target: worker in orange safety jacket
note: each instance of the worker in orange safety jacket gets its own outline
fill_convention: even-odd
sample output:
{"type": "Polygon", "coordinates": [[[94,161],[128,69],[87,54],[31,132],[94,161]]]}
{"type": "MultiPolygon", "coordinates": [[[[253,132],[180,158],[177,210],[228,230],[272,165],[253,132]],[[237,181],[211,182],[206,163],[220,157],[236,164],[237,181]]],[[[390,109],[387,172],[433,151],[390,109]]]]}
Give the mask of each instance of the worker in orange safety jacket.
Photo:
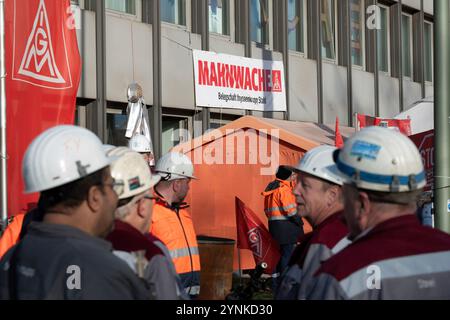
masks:
{"type": "Polygon", "coordinates": [[[295,195],[293,193],[293,185],[291,180],[292,172],[285,166],[279,166],[276,175],[276,179],[270,183],[262,194],[264,197],[264,210],[269,222],[269,230],[271,234],[280,246],[280,251],[281,257],[274,274],[272,274],[273,290],[277,290],[280,275],[287,266],[298,239],[303,235],[303,222],[301,218],[297,213],[297,207],[295,195]]]}
{"type": "Polygon", "coordinates": [[[150,230],[150,234],[160,239],[168,248],[177,272],[181,279],[187,294],[192,298],[196,298],[200,292],[200,259],[197,240],[192,219],[189,213],[186,209],[188,206],[183,202],[189,190],[189,186],[191,179],[196,179],[193,175],[193,165],[190,159],[183,154],[170,152],[158,160],[155,169],[155,173],[161,176],[161,180],[154,188],[156,194],[159,198],[155,202],[150,230]]]}

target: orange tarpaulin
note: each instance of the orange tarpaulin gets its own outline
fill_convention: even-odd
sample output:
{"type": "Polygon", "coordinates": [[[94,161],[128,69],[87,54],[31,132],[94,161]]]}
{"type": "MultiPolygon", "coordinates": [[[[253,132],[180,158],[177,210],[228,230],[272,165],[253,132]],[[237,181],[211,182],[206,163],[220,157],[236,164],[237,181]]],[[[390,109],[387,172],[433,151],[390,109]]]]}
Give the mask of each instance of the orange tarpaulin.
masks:
{"type": "MultiPolygon", "coordinates": [[[[277,168],[280,164],[296,165],[305,152],[316,146],[323,144],[334,145],[334,125],[328,126],[311,123],[286,121],[245,116],[218,129],[173,148],[172,151],[182,152],[191,158],[194,164],[195,176],[200,179],[191,181],[191,189],[186,200],[190,207],[197,235],[202,235],[232,239],[236,240],[235,197],[239,198],[261,218],[267,225],[267,219],[263,210],[263,198],[260,194],[273,179],[277,168]]],[[[249,250],[241,250],[241,269],[251,269],[255,266],[252,254],[249,250]]],[[[354,132],[353,128],[339,127],[344,138],[354,132]]],[[[234,269],[238,269],[238,261],[237,250],[235,250],[234,269]]]]}

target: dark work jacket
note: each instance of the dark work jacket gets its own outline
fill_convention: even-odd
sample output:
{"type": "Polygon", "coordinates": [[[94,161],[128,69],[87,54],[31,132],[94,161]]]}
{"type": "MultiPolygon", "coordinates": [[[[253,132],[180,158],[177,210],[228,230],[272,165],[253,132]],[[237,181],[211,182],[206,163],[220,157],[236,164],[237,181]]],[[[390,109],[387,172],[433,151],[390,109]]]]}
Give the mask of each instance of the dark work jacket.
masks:
{"type": "Polygon", "coordinates": [[[144,282],[136,276],[127,264],[112,254],[110,243],[102,239],[88,235],[82,231],[71,226],[38,222],[32,222],[28,228],[28,232],[20,242],[6,253],[0,262],[0,299],[9,299],[40,300],[44,299],[59,300],[85,299],[90,300],[121,300],[152,299],[151,291],[144,282]]]}

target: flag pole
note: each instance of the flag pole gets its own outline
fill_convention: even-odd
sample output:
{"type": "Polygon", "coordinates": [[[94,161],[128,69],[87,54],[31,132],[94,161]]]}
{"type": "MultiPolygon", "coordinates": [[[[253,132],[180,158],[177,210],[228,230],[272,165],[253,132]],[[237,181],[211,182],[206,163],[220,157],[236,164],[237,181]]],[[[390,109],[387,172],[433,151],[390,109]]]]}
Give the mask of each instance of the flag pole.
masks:
{"type": "Polygon", "coordinates": [[[241,259],[241,251],[239,247],[238,250],[238,260],[239,276],[239,285],[242,285],[242,276],[241,259]]]}
{"type": "Polygon", "coordinates": [[[6,227],[7,217],[7,156],[6,133],[6,77],[5,54],[5,0],[0,0],[0,83],[1,81],[0,90],[0,198],[1,202],[0,206],[2,226],[2,231],[6,227]]]}

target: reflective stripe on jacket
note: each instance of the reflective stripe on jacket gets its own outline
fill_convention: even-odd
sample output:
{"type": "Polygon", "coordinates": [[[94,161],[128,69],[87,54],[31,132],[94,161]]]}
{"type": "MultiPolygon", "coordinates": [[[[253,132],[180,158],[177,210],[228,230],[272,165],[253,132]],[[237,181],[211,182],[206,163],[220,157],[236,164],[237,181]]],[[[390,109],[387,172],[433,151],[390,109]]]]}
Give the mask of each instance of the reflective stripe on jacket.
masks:
{"type": "Polygon", "coordinates": [[[296,200],[292,189],[291,182],[277,179],[275,180],[279,183],[279,187],[273,190],[262,192],[262,194],[264,197],[264,210],[267,217],[269,221],[282,221],[289,220],[289,218],[297,215],[297,209],[296,200]]]}
{"type": "Polygon", "coordinates": [[[161,240],[167,247],[171,256],[177,272],[180,276],[185,288],[194,288],[187,293],[193,295],[192,290],[199,291],[195,288],[199,286],[200,273],[200,259],[196,235],[191,217],[185,208],[170,207],[164,200],[156,201],[153,211],[150,233],[161,240]]]}

